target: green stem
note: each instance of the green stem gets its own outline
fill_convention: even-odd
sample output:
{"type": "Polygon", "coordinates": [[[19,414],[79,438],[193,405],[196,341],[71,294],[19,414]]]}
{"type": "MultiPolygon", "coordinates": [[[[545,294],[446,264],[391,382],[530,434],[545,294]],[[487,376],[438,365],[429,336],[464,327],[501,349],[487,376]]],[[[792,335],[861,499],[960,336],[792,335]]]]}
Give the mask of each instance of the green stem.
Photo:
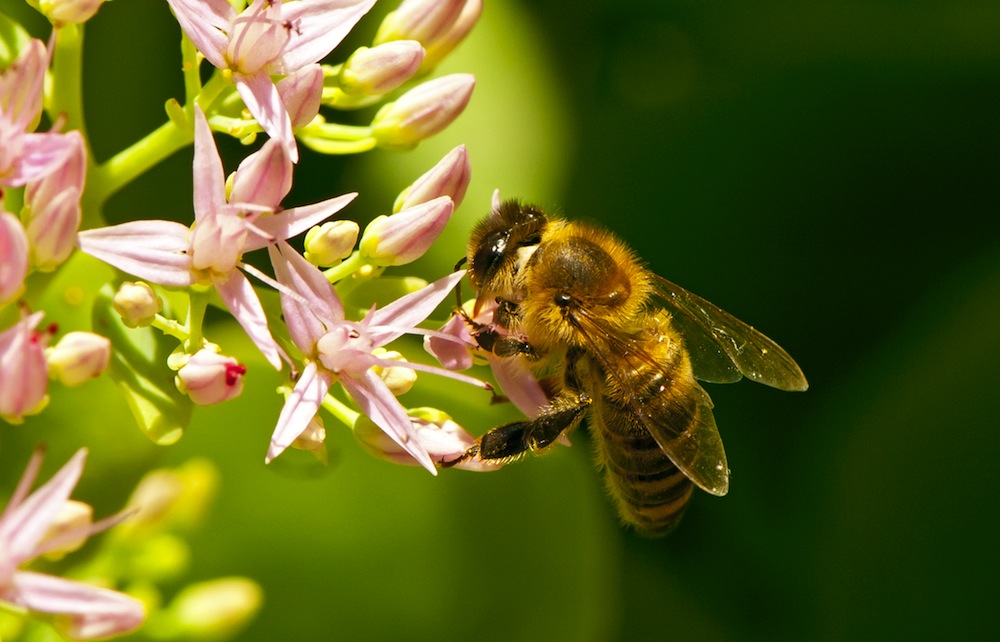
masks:
{"type": "Polygon", "coordinates": [[[367,260],[361,257],[360,252],[356,251],[338,265],[330,268],[324,271],[324,275],[330,283],[336,283],[360,270],[369,264],[367,260]]]}
{"type": "Polygon", "coordinates": [[[323,398],[322,407],[328,411],[332,416],[340,421],[350,428],[354,426],[355,423],[360,416],[360,413],[352,409],[332,395],[328,394],[323,398]]]}
{"type": "Polygon", "coordinates": [[[82,63],[83,25],[67,24],[57,30],[53,55],[51,93],[49,99],[48,109],[50,117],[55,120],[61,116],[66,119],[66,130],[79,130],[85,140],[89,140],[86,134],[82,101],[82,63]]]}
{"type": "Polygon", "coordinates": [[[186,350],[189,354],[193,354],[203,347],[204,340],[202,330],[203,321],[209,300],[209,293],[198,288],[192,288],[190,292],[190,302],[188,311],[187,324],[190,334],[189,338],[185,345],[186,350]]]}
{"type": "Polygon", "coordinates": [[[176,338],[183,342],[188,341],[190,334],[187,328],[175,320],[169,319],[157,314],[150,325],[155,328],[161,331],[165,334],[176,338]]]}
{"type": "MultiPolygon", "coordinates": [[[[182,128],[172,120],[168,120],[154,131],[91,171],[84,196],[84,213],[91,218],[99,217],[99,212],[109,197],[136,178],[178,150],[192,143],[193,139],[193,130],[190,126],[182,128]]],[[[100,225],[101,221],[84,220],[83,229],[100,225]]]]}

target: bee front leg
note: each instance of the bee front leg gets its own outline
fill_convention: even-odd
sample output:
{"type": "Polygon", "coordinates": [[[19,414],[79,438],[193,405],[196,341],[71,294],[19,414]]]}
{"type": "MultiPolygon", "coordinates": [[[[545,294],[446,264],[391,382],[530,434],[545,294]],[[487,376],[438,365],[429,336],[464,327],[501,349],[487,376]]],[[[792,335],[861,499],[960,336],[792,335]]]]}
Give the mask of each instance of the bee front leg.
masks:
{"type": "Polygon", "coordinates": [[[551,445],[564,433],[579,424],[591,403],[591,398],[584,393],[567,393],[556,398],[550,405],[545,407],[537,418],[504,424],[487,432],[459,458],[441,462],[442,467],[447,468],[471,459],[489,462],[511,462],[527,453],[542,450],[551,445]]]}

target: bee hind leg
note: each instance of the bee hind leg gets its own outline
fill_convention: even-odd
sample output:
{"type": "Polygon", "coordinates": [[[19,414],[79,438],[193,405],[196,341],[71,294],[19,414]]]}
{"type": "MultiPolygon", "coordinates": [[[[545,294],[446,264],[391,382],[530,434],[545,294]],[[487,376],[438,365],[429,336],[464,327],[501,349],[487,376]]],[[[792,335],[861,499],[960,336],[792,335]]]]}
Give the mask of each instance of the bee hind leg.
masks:
{"type": "Polygon", "coordinates": [[[442,467],[446,468],[471,459],[483,461],[508,462],[515,460],[527,453],[542,450],[551,445],[565,432],[575,427],[582,419],[590,405],[591,399],[587,394],[568,394],[558,397],[533,420],[522,420],[501,425],[489,431],[480,437],[476,444],[457,459],[441,463],[442,467]]]}

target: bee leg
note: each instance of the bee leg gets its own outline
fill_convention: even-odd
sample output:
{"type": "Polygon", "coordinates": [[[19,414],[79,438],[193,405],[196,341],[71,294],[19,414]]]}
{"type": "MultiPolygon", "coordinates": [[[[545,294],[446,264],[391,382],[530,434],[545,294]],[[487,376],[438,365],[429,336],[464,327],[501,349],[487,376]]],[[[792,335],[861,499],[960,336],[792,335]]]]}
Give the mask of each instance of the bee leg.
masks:
{"type": "Polygon", "coordinates": [[[441,463],[442,467],[450,467],[470,459],[477,459],[483,461],[513,461],[526,453],[541,450],[551,445],[565,432],[576,426],[582,419],[591,403],[590,397],[584,393],[563,395],[557,398],[535,419],[512,422],[497,427],[484,434],[465,454],[454,460],[441,463]]]}
{"type": "Polygon", "coordinates": [[[481,348],[499,357],[507,358],[521,355],[532,361],[538,361],[542,357],[528,341],[508,335],[502,335],[495,330],[484,326],[473,333],[473,337],[481,348]]]}

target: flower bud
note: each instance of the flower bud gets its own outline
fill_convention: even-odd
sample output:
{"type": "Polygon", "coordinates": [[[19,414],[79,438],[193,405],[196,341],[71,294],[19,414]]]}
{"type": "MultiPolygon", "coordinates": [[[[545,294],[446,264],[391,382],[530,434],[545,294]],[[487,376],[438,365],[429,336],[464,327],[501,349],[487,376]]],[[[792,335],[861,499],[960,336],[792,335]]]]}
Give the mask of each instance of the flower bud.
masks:
{"type": "Polygon", "coordinates": [[[178,638],[189,639],[230,639],[255,616],[261,605],[263,596],[259,585],[247,578],[233,577],[213,580],[188,586],[181,591],[170,605],[166,615],[173,620],[179,633],[178,638]]]}
{"type": "Polygon", "coordinates": [[[26,183],[25,200],[30,215],[26,230],[30,244],[33,263],[40,271],[51,271],[67,259],[75,246],[82,216],[80,204],[80,198],[85,184],[86,154],[82,137],[77,130],[64,135],[70,146],[64,161],[53,171],[39,179],[26,183]]]}
{"type": "Polygon", "coordinates": [[[221,355],[211,349],[203,348],[189,358],[186,364],[179,369],[175,381],[179,390],[190,397],[194,403],[201,405],[210,405],[225,402],[240,395],[243,388],[243,376],[246,372],[246,368],[231,357],[221,355]]]}
{"type": "Polygon", "coordinates": [[[404,0],[396,10],[387,15],[381,24],[374,40],[375,44],[398,40],[416,40],[422,43],[428,43],[445,34],[458,18],[466,0],[404,0]]]}
{"type": "Polygon", "coordinates": [[[143,282],[126,282],[122,283],[113,298],[113,307],[121,316],[123,323],[129,328],[144,327],[150,325],[162,308],[162,299],[156,295],[150,286],[143,282]]]}
{"type": "Polygon", "coordinates": [[[23,416],[39,413],[47,403],[48,368],[43,349],[50,335],[34,330],[44,314],[40,312],[24,317],[13,326],[0,334],[0,417],[10,423],[18,424],[23,422],[23,416]]]}
{"type": "MultiPolygon", "coordinates": [[[[417,375],[413,369],[403,366],[375,365],[372,369],[383,381],[395,397],[405,394],[410,390],[416,381],[417,375]]],[[[380,359],[405,363],[406,359],[397,351],[389,351],[383,348],[376,348],[372,354],[380,359]]]]}
{"type": "Polygon", "coordinates": [[[0,262],[0,306],[16,299],[23,290],[29,264],[29,243],[27,235],[18,218],[12,214],[0,210],[0,254],[3,258],[0,262]]]}
{"type": "Polygon", "coordinates": [[[59,25],[70,23],[83,23],[90,19],[98,10],[105,0],[28,0],[29,4],[37,9],[54,24],[59,25]]]}
{"type": "Polygon", "coordinates": [[[455,209],[461,204],[471,177],[471,166],[465,145],[459,145],[450,152],[430,170],[401,192],[394,205],[393,211],[397,212],[431,200],[440,196],[451,196],[455,209]]]}
{"type": "MultiPolygon", "coordinates": [[[[412,434],[435,462],[455,460],[463,456],[469,448],[475,444],[475,439],[445,413],[433,408],[417,408],[408,411],[411,422],[412,434]]],[[[361,415],[355,423],[353,429],[355,437],[366,451],[379,458],[401,465],[420,465],[417,461],[366,416],[361,415]]],[[[460,463],[455,467],[477,471],[492,471],[500,468],[502,464],[471,459],[460,463]]]]}
{"type": "Polygon", "coordinates": [[[483,8],[482,0],[467,0],[460,14],[448,31],[434,41],[425,44],[426,54],[420,70],[424,74],[432,70],[460,44],[471,31],[478,20],[483,8]]]}
{"type": "Polygon", "coordinates": [[[109,363],[111,351],[111,343],[108,338],[89,332],[74,331],[67,334],[53,347],[46,351],[50,378],[57,380],[69,387],[78,386],[103,373],[109,363]]]}
{"type": "MultiPolygon", "coordinates": [[[[285,146],[279,140],[271,138],[260,149],[243,159],[231,177],[228,200],[232,205],[250,204],[278,209],[281,201],[290,191],[292,184],[292,161],[285,146]]],[[[234,222],[230,233],[237,234],[243,227],[241,217],[224,217],[234,222]]],[[[227,242],[223,236],[223,242],[227,242]]]]}
{"type": "Polygon", "coordinates": [[[323,86],[323,72],[320,64],[312,64],[301,68],[279,81],[276,85],[281,100],[290,116],[292,127],[296,129],[307,125],[317,116],[321,102],[323,86]]]}
{"type": "Polygon", "coordinates": [[[343,65],[338,79],[341,90],[350,95],[380,95],[394,90],[412,77],[420,67],[424,57],[424,49],[416,40],[399,40],[378,45],[372,48],[362,47],[355,51],[343,65]]]}
{"type": "Polygon", "coordinates": [[[325,464],[328,463],[328,459],[325,446],[326,431],[322,418],[318,415],[314,415],[310,420],[305,430],[292,442],[291,447],[313,453],[319,461],[325,464]]]}
{"type": "Polygon", "coordinates": [[[423,83],[409,91],[394,102],[385,105],[376,114],[371,124],[372,134],[379,146],[390,149],[409,149],[451,124],[466,107],[473,91],[475,80],[471,74],[452,74],[423,83]]]}
{"type": "Polygon", "coordinates": [[[90,534],[88,528],[93,522],[93,509],[89,504],[68,498],[62,505],[39,544],[39,548],[45,548],[47,542],[52,542],[67,533],[78,533],[73,539],[60,542],[57,547],[46,551],[45,558],[52,560],[59,560],[65,555],[81,548],[90,534]]]}
{"type": "Polygon", "coordinates": [[[336,265],[342,260],[351,254],[358,239],[360,228],[357,222],[346,220],[328,222],[319,226],[315,226],[307,232],[304,243],[304,258],[314,265],[328,267],[336,265]]]}
{"type": "Polygon", "coordinates": [[[367,226],[360,242],[359,249],[363,257],[379,266],[397,266],[412,262],[424,254],[438,237],[450,218],[454,207],[451,199],[446,195],[389,216],[379,216],[367,226]]]}

